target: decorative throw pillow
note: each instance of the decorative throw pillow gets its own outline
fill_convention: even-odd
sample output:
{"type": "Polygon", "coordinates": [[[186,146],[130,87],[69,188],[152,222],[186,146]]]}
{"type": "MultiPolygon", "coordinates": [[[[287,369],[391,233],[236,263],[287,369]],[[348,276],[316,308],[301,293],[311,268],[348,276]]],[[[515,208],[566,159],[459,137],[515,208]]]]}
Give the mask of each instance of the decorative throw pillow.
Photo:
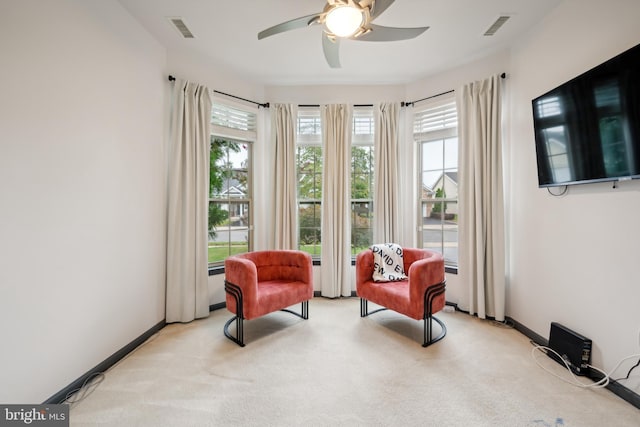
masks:
{"type": "Polygon", "coordinates": [[[374,281],[382,282],[383,281],[396,281],[408,279],[404,271],[403,255],[403,251],[400,245],[392,243],[387,243],[383,244],[375,244],[370,247],[374,256],[374,268],[373,277],[374,281]]]}

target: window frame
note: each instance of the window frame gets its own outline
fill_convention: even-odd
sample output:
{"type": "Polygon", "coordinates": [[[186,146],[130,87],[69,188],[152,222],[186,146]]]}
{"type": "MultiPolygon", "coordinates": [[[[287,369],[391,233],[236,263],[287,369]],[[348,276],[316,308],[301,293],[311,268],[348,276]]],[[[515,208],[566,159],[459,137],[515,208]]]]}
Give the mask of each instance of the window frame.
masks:
{"type": "Polygon", "coordinates": [[[350,199],[351,224],[350,237],[351,254],[354,259],[359,251],[356,250],[355,243],[354,229],[361,230],[368,230],[367,234],[370,238],[369,247],[373,244],[373,234],[375,183],[375,120],[373,107],[365,106],[361,107],[354,107],[353,114],[353,125],[351,149],[350,199]],[[353,198],[354,174],[354,148],[364,147],[369,148],[369,169],[368,174],[369,194],[369,198],[353,198]],[[368,203],[369,227],[358,227],[354,228],[356,214],[356,204],[368,203]],[[367,120],[368,133],[358,131],[364,128],[358,124],[358,120],[363,118],[367,120]]]}
{"type": "MultiPolygon", "coordinates": [[[[314,184],[316,181],[316,175],[320,176],[320,197],[308,198],[301,198],[299,185],[296,188],[296,199],[298,218],[296,227],[298,235],[298,250],[302,250],[310,254],[315,261],[319,260],[321,256],[321,247],[322,235],[321,218],[322,196],[322,175],[323,171],[322,156],[322,137],[321,114],[320,107],[298,107],[296,121],[296,178],[298,183],[301,183],[300,166],[300,149],[306,147],[315,147],[320,149],[320,162],[321,168],[319,173],[317,170],[315,160],[314,161],[314,184]],[[316,219],[315,212],[319,210],[318,226],[306,227],[312,230],[317,230],[318,239],[311,244],[314,249],[313,252],[305,251],[302,247],[302,239],[300,238],[303,230],[301,226],[300,215],[302,205],[311,205],[316,207],[314,210],[314,224],[316,219]],[[305,120],[314,132],[307,132],[301,133],[302,126],[301,125],[305,120]]],[[[317,196],[315,189],[313,194],[317,196]]]]}
{"type": "MultiPolygon", "coordinates": [[[[417,145],[417,207],[418,211],[417,216],[419,222],[417,227],[418,241],[418,246],[424,249],[424,212],[425,206],[434,205],[439,202],[446,206],[446,204],[455,204],[459,209],[460,201],[456,190],[455,197],[433,198],[424,198],[423,179],[424,171],[436,171],[431,169],[427,170],[423,164],[425,144],[441,141],[443,145],[443,152],[442,167],[437,169],[441,174],[442,179],[445,180],[448,172],[450,172],[455,168],[447,167],[445,160],[446,153],[445,151],[446,141],[455,138],[457,141],[458,133],[457,118],[458,114],[454,95],[448,95],[431,101],[415,108],[413,120],[413,135],[414,141],[417,145]]],[[[458,254],[455,260],[445,258],[445,265],[447,273],[457,273],[459,266],[459,249],[460,245],[458,219],[456,219],[456,230],[458,237],[455,242],[458,254]]],[[[439,231],[441,236],[439,252],[444,256],[445,240],[445,216],[441,214],[439,231]]],[[[456,154],[456,162],[455,171],[459,173],[459,158],[456,154]]],[[[456,144],[456,152],[460,146],[456,144]]]]}
{"type": "MultiPolygon", "coordinates": [[[[257,126],[258,108],[214,96],[212,100],[212,113],[210,135],[210,145],[217,139],[222,139],[233,142],[247,145],[246,185],[247,184],[245,197],[239,198],[225,198],[213,197],[210,187],[208,190],[208,204],[214,203],[233,204],[246,204],[248,212],[247,237],[247,251],[253,251],[254,237],[253,164],[253,145],[257,139],[257,126]],[[224,118],[229,126],[224,125],[225,120],[216,122],[216,112],[218,105],[229,111],[230,115],[224,118]]],[[[209,275],[224,273],[224,260],[207,263],[209,275]]],[[[209,259],[209,249],[207,254],[209,259]]],[[[206,240],[209,241],[209,235],[206,240]]]]}
{"type": "MultiPolygon", "coordinates": [[[[375,166],[375,119],[372,105],[362,107],[354,107],[352,121],[351,161],[350,166],[350,194],[349,198],[351,221],[350,238],[351,256],[356,259],[354,230],[370,230],[366,232],[372,239],[373,227],[374,180],[375,166]],[[369,189],[369,198],[363,199],[353,199],[353,190],[354,148],[367,147],[369,151],[369,169],[368,173],[369,189]],[[354,228],[354,219],[356,215],[356,206],[363,203],[368,203],[369,227],[360,227],[354,228]],[[364,128],[361,121],[364,117],[366,121],[364,128]]],[[[320,107],[299,107],[296,125],[296,171],[298,182],[300,181],[299,147],[320,147],[320,158],[322,158],[322,132],[320,107]],[[314,132],[300,133],[300,123],[304,118],[308,118],[307,122],[314,132]]],[[[300,238],[302,230],[300,222],[300,205],[317,205],[321,216],[322,196],[322,188],[319,198],[300,198],[299,187],[297,193],[298,216],[297,233],[300,238]]],[[[319,249],[309,252],[316,263],[321,257],[322,228],[320,219],[317,227],[319,238],[313,245],[319,249]]],[[[313,172],[320,175],[320,183],[322,179],[324,165],[321,165],[320,172],[313,172]]],[[[302,242],[299,237],[298,242],[298,249],[301,250],[302,242]]]]}

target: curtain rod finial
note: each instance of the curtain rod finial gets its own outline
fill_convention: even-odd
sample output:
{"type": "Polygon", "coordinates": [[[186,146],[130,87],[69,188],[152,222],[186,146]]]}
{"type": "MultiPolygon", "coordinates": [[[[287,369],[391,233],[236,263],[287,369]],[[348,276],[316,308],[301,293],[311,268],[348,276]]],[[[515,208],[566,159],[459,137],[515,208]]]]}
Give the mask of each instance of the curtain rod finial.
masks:
{"type": "Polygon", "coordinates": [[[168,77],[169,82],[170,81],[174,81],[176,80],[174,76],[170,75],[168,77]]]}

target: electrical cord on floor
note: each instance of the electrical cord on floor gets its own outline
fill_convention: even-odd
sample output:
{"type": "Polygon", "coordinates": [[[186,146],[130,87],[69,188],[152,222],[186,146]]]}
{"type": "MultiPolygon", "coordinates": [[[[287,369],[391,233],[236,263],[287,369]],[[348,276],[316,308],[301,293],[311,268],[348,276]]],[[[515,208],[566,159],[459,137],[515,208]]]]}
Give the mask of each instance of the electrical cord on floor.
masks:
{"type": "MultiPolygon", "coordinates": [[[[86,378],[80,387],[67,393],[63,402],[60,403],[67,403],[73,405],[80,402],[89,396],[105,379],[105,373],[101,372],[94,372],[86,378]]],[[[161,331],[158,331],[137,347],[119,360],[112,367],[116,366],[123,362],[135,352],[145,345],[155,340],[159,335],[161,331]]]]}
{"type": "MultiPolygon", "coordinates": [[[[639,358],[637,363],[630,368],[625,377],[616,379],[613,381],[620,381],[629,379],[631,373],[634,369],[640,365],[640,358],[639,358]]],[[[625,360],[629,358],[636,357],[639,355],[633,355],[629,357],[622,360],[625,360]]]]}
{"type": "Polygon", "coordinates": [[[566,360],[558,353],[554,350],[548,347],[536,344],[532,341],[534,346],[531,353],[532,357],[538,366],[550,374],[563,381],[578,387],[587,388],[603,388],[607,386],[611,380],[611,374],[616,371],[623,362],[631,358],[640,357],[640,354],[636,354],[628,356],[620,360],[612,370],[608,373],[592,365],[588,364],[588,367],[602,374],[603,378],[591,384],[586,384],[580,381],[572,371],[566,360]],[[539,351],[547,354],[551,352],[557,356],[563,363],[571,376],[572,377],[568,379],[550,371],[539,362],[535,355],[536,351],[539,351]]]}
{"type": "Polygon", "coordinates": [[[62,403],[66,403],[72,405],[80,402],[90,395],[98,386],[102,382],[105,380],[105,376],[103,372],[93,373],[93,374],[86,378],[81,387],[78,388],[69,392],[62,403]]]}

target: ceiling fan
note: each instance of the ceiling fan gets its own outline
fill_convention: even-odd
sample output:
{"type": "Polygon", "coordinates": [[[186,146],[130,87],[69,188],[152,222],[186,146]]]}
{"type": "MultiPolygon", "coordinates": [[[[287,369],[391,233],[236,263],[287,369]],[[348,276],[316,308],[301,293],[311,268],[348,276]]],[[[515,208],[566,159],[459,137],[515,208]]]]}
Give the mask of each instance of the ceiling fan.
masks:
{"type": "Polygon", "coordinates": [[[266,29],[258,33],[258,40],[280,33],[317,24],[323,25],[322,43],[325,59],[331,68],[340,68],[339,53],[339,42],[341,38],[362,41],[375,41],[379,42],[404,40],[416,38],[430,27],[405,28],[389,27],[372,24],[372,21],[382,14],[396,0],[328,0],[323,11],[284,22],[266,29]]]}

